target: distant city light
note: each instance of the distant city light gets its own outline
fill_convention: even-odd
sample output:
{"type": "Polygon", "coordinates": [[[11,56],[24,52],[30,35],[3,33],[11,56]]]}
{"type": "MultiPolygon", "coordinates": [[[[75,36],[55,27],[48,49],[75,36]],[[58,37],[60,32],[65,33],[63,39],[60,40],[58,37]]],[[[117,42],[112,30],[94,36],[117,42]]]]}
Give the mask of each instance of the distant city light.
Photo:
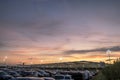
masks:
{"type": "Polygon", "coordinates": [[[44,60],[40,60],[41,64],[43,61],[44,60]]]}
{"type": "Polygon", "coordinates": [[[59,59],[60,61],[64,59],[62,58],[61,56],[59,59]]]}
{"type": "Polygon", "coordinates": [[[33,63],[34,62],[30,62],[31,66],[33,63]]]}
{"type": "Polygon", "coordinates": [[[6,59],[9,57],[5,56],[5,60],[6,59]]]}

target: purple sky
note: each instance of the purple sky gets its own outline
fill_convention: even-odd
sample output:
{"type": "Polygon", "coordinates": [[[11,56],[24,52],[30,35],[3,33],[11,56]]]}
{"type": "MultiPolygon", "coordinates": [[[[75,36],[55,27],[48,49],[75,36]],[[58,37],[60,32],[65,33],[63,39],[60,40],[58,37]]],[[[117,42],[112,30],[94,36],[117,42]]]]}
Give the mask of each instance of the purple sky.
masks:
{"type": "MultiPolygon", "coordinates": [[[[74,53],[67,54],[67,58],[65,52],[72,50],[91,50],[105,48],[119,47],[120,44],[120,1],[118,0],[0,0],[0,57],[1,55],[0,60],[2,60],[5,56],[9,56],[9,59],[12,61],[7,63],[14,63],[11,58],[17,59],[15,58],[18,56],[23,56],[26,58],[25,62],[30,57],[34,55],[40,57],[37,59],[44,60],[39,56],[47,56],[50,58],[51,55],[55,56],[59,58],[61,56],[68,59],[65,60],[68,61],[72,59],[72,61],[77,60],[84,60],[78,57],[78,59],[73,59],[73,58],[77,56],[78,52],[76,54],[74,53]]],[[[93,53],[88,51],[87,53],[89,53],[90,57],[94,54],[94,50],[93,53]]],[[[83,57],[84,56],[88,56],[88,54],[85,54],[81,52],[83,57]]],[[[98,55],[101,55],[102,52],[98,51],[98,55]]],[[[116,51],[120,51],[120,47],[118,50],[116,51]]],[[[84,58],[87,59],[87,57],[84,58]]],[[[55,61],[50,61],[53,62],[55,61]]]]}

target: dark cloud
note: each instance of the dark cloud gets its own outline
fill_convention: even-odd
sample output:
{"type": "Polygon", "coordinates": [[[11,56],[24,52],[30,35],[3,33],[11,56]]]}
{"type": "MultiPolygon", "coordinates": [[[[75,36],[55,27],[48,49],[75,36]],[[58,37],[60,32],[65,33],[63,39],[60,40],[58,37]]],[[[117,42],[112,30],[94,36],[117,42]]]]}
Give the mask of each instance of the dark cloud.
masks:
{"type": "Polygon", "coordinates": [[[4,44],[0,42],[0,48],[4,46],[4,44]]]}
{"type": "Polygon", "coordinates": [[[10,46],[7,42],[0,40],[0,49],[2,49],[6,47],[10,47],[10,46]]]}
{"type": "Polygon", "coordinates": [[[4,44],[2,40],[0,40],[0,47],[3,46],[4,46],[4,44]]]}
{"type": "Polygon", "coordinates": [[[105,43],[103,44],[108,43],[116,43],[120,44],[120,42],[118,41],[104,41],[101,40],[97,41],[92,41],[90,42],[101,43],[105,43]]]}
{"type": "Polygon", "coordinates": [[[69,50],[64,52],[64,54],[71,54],[69,55],[74,54],[83,54],[91,52],[105,52],[109,49],[112,51],[120,51],[120,46],[112,46],[114,47],[110,47],[100,48],[88,50],[69,50]]]}

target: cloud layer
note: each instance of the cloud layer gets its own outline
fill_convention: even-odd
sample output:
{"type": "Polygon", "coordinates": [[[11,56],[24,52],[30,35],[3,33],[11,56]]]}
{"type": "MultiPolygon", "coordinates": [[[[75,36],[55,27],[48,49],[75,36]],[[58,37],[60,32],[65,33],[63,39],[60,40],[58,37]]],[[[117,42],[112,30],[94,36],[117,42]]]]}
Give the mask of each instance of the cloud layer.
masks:
{"type": "MultiPolygon", "coordinates": [[[[55,58],[55,59],[60,57],[62,56],[68,59],[64,60],[64,61],[79,60],[79,56],[85,57],[87,59],[86,60],[92,56],[99,56],[92,53],[96,54],[95,53],[99,52],[99,55],[109,49],[114,52],[119,52],[120,50],[119,46],[120,44],[120,30],[120,8],[119,10],[120,5],[120,1],[118,0],[109,0],[111,1],[105,0],[96,1],[94,0],[18,0],[0,0],[0,13],[1,11],[0,18],[0,58],[1,62],[4,57],[5,56],[9,56],[10,61],[15,61],[12,59],[18,59],[17,56],[24,56],[25,60],[27,60],[31,56],[39,56],[37,57],[43,56],[51,57],[52,54],[55,58]]],[[[38,58],[36,58],[37,62],[39,62],[38,58]]],[[[119,53],[115,54],[118,55],[119,53]]]]}
{"type": "Polygon", "coordinates": [[[120,52],[120,46],[112,46],[114,47],[101,48],[94,49],[88,50],[68,50],[63,53],[68,55],[72,54],[85,54],[91,52],[107,52],[105,51],[110,50],[114,52],[120,52]]]}

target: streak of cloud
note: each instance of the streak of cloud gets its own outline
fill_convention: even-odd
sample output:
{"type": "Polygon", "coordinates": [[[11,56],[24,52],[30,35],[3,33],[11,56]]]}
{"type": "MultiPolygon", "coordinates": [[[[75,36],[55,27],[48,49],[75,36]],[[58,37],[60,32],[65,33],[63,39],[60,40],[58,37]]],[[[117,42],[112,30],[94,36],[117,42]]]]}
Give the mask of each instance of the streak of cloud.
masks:
{"type": "Polygon", "coordinates": [[[115,46],[111,47],[108,47],[95,49],[87,50],[69,50],[64,52],[64,54],[70,55],[73,54],[86,54],[90,52],[105,52],[109,49],[112,51],[116,51],[114,52],[120,51],[120,46],[115,46]]]}

